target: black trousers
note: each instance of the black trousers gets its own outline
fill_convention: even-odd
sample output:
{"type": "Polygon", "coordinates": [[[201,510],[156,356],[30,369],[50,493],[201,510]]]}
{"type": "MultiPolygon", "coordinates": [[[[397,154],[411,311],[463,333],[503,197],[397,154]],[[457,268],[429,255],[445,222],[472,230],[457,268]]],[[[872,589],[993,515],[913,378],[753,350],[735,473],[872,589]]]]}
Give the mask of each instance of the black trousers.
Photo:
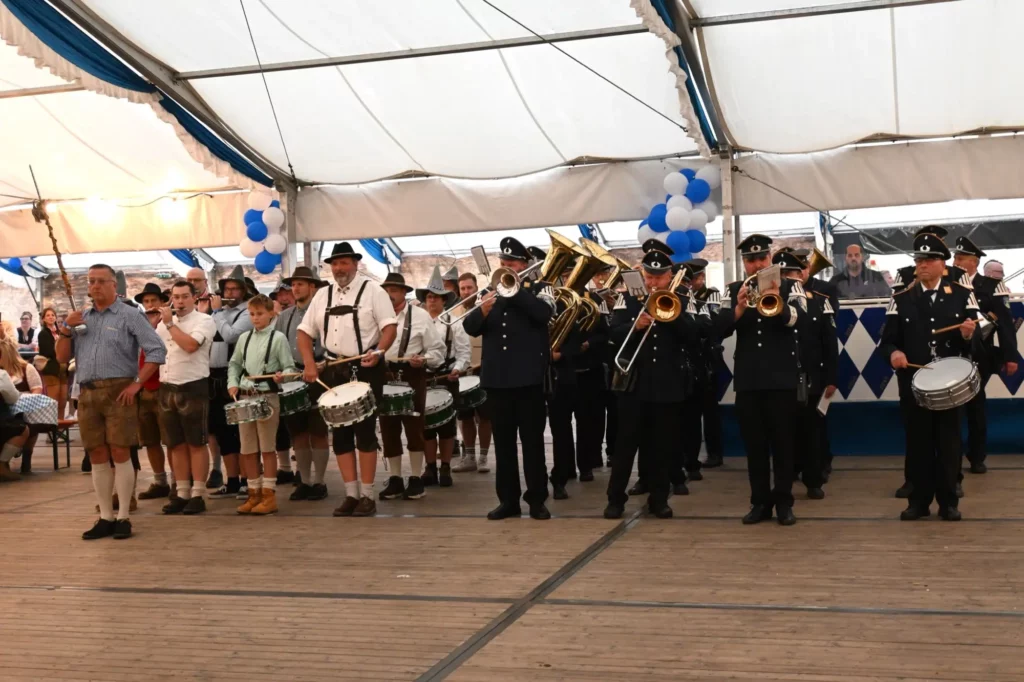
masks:
{"type": "Polygon", "coordinates": [[[604,437],[606,446],[606,458],[610,466],[614,456],[615,447],[618,436],[619,412],[619,401],[618,394],[610,389],[606,389],[602,391],[601,396],[604,407],[605,419],[604,437]]]}
{"type": "Polygon", "coordinates": [[[578,452],[574,439],[572,419],[578,396],[577,385],[557,384],[553,394],[547,399],[547,414],[552,436],[553,456],[553,464],[550,475],[552,485],[565,485],[575,472],[578,452]]]}
{"type": "Polygon", "coordinates": [[[522,497],[529,505],[541,504],[547,499],[548,493],[544,446],[545,398],[542,385],[507,389],[487,387],[487,392],[492,411],[492,433],[495,451],[496,491],[500,503],[518,507],[522,491],[520,482],[518,448],[517,439],[521,439],[523,452],[522,457],[527,489],[522,497]]]}
{"type": "Polygon", "coordinates": [[[683,445],[683,462],[686,472],[700,471],[701,465],[699,458],[702,440],[702,411],[704,395],[704,384],[697,384],[693,393],[683,404],[683,418],[684,430],[682,434],[681,444],[683,445]]]}
{"type": "Polygon", "coordinates": [[[817,406],[823,394],[819,393],[810,393],[806,405],[798,405],[797,415],[795,451],[795,471],[799,472],[804,485],[808,488],[820,488],[823,483],[823,474],[825,463],[825,453],[822,446],[822,433],[825,427],[824,417],[817,411],[817,406]]]}
{"type": "Polygon", "coordinates": [[[699,385],[701,402],[700,401],[701,414],[703,421],[703,431],[706,450],[710,457],[720,457],[724,454],[720,406],[718,399],[716,382],[712,379],[699,385]]]}
{"type": "Polygon", "coordinates": [[[634,460],[639,452],[641,477],[649,488],[648,504],[652,510],[666,506],[670,487],[669,474],[671,450],[677,431],[674,421],[678,419],[680,403],[657,403],[640,400],[623,392],[618,399],[620,422],[607,492],[609,504],[624,505],[628,499],[627,488],[633,468],[634,460]]]}
{"type": "Polygon", "coordinates": [[[604,440],[606,403],[607,399],[605,395],[608,391],[605,385],[603,367],[576,373],[577,387],[574,413],[576,420],[576,458],[580,471],[588,471],[603,466],[602,444],[604,440]]]}
{"type": "Polygon", "coordinates": [[[987,426],[986,407],[986,395],[985,388],[992,375],[990,372],[981,372],[981,389],[978,395],[965,405],[968,429],[968,439],[966,456],[971,464],[982,464],[986,458],[987,426]]]}
{"type": "Polygon", "coordinates": [[[957,507],[958,501],[955,490],[961,462],[960,437],[961,409],[957,408],[949,410],[933,411],[921,407],[911,398],[901,399],[908,449],[905,466],[908,481],[914,486],[908,500],[913,507],[926,508],[936,499],[941,508],[957,507]]]}
{"type": "Polygon", "coordinates": [[[794,472],[795,440],[794,425],[797,419],[797,409],[796,390],[746,391],[736,393],[735,410],[746,452],[751,493],[750,503],[770,506],[793,506],[792,485],[794,472]],[[774,466],[774,488],[772,484],[772,470],[774,466]]]}

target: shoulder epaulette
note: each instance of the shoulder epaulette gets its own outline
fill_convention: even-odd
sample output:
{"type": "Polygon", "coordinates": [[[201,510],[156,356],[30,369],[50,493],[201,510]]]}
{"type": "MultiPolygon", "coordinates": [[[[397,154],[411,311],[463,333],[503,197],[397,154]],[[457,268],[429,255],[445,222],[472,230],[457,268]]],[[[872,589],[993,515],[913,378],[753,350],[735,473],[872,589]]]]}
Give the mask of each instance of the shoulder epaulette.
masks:
{"type": "Polygon", "coordinates": [[[891,297],[886,310],[886,315],[898,315],[897,307],[895,297],[898,293],[891,297]]]}
{"type": "Polygon", "coordinates": [[[824,302],[824,306],[823,310],[824,314],[830,315],[834,315],[835,313],[834,309],[833,309],[829,300],[826,296],[824,302]]]}
{"type": "Polygon", "coordinates": [[[973,290],[969,295],[968,301],[965,309],[972,310],[980,310],[975,294],[974,295],[973,290]]]}
{"type": "Polygon", "coordinates": [[[996,286],[993,296],[1009,296],[1011,292],[1010,291],[1001,279],[996,286]]]}
{"type": "Polygon", "coordinates": [[[955,283],[964,288],[971,290],[974,288],[970,276],[964,273],[955,283]]]}
{"type": "Polygon", "coordinates": [[[620,293],[616,302],[612,310],[622,310],[626,309],[625,293],[620,293]]]}

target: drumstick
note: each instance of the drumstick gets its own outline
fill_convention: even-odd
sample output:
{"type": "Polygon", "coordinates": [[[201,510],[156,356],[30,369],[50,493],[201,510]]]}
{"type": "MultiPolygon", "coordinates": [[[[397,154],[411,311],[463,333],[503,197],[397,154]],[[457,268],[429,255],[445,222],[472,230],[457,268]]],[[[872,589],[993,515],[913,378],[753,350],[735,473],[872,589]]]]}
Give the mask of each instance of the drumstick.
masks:
{"type": "MultiPolygon", "coordinates": [[[[274,379],[276,376],[276,374],[267,374],[263,375],[250,376],[248,378],[251,380],[263,380],[274,379]]],[[[295,372],[291,373],[283,373],[281,378],[290,377],[302,376],[303,372],[295,372]]]]}
{"type": "Polygon", "coordinates": [[[943,333],[955,330],[960,328],[961,323],[956,324],[952,325],[946,327],[935,330],[932,331],[933,335],[937,335],[943,333]]]}
{"type": "Polygon", "coordinates": [[[318,377],[317,382],[317,383],[324,387],[327,391],[331,391],[333,389],[320,379],[318,377]]]}
{"type": "Polygon", "coordinates": [[[331,366],[355,361],[360,360],[370,354],[368,353],[364,354],[345,358],[340,358],[326,362],[325,366],[331,366]]]}
{"type": "Polygon", "coordinates": [[[907,367],[911,368],[920,369],[926,369],[930,370],[935,368],[930,366],[911,363],[907,362],[907,367]]]}

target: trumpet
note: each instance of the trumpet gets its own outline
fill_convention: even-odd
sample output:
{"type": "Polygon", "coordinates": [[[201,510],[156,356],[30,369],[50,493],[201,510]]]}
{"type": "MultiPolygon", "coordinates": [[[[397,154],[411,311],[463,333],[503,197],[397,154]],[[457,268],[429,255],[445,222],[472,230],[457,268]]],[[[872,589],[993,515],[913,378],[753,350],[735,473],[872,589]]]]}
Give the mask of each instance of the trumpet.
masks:
{"type": "Polygon", "coordinates": [[[749,296],[748,305],[754,306],[759,314],[765,317],[773,317],[778,315],[782,312],[783,306],[781,296],[776,292],[770,291],[762,293],[758,293],[756,277],[760,273],[756,273],[745,279],[741,288],[748,287],[749,296]]]}
{"type": "MultiPolygon", "coordinates": [[[[674,292],[681,284],[685,273],[682,267],[673,278],[667,290],[654,290],[648,296],[644,305],[644,311],[657,322],[671,322],[678,318],[683,310],[682,299],[674,292]]],[[[653,326],[653,322],[645,331],[628,363],[623,367],[621,357],[636,329],[635,325],[630,329],[614,359],[615,366],[622,374],[629,374],[653,326]]]]}

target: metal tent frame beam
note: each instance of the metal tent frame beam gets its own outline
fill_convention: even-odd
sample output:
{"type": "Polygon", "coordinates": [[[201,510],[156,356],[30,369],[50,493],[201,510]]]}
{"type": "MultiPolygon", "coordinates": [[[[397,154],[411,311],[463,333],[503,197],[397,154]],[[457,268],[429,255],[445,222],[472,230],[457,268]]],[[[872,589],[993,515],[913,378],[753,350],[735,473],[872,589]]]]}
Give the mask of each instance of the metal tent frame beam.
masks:
{"type": "Polygon", "coordinates": [[[65,85],[13,89],[0,91],[0,100],[27,97],[32,97],[44,95],[83,91],[85,90],[84,86],[78,84],[70,83],[65,85]]]}
{"type": "Polygon", "coordinates": [[[957,2],[961,0],[861,0],[838,4],[766,11],[692,19],[690,23],[695,27],[707,27],[820,16],[877,10],[893,9],[950,2],[957,2]]]}
{"type": "Polygon", "coordinates": [[[289,174],[263,157],[250,147],[228,127],[189,85],[177,82],[171,69],[142,50],[95,13],[80,0],[48,0],[51,4],[100,44],[122,60],[165,94],[171,98],[264,173],[274,179],[285,190],[295,184],[289,174]]]}
{"type": "Polygon", "coordinates": [[[727,142],[721,117],[717,109],[715,101],[712,97],[703,71],[701,58],[694,40],[691,25],[691,21],[676,2],[668,2],[667,7],[675,27],[675,32],[681,42],[680,47],[689,69],[689,73],[708,119],[708,123],[720,148],[727,142]]]}
{"type": "Polygon", "coordinates": [[[176,80],[182,81],[255,74],[262,72],[276,72],[371,63],[505,49],[545,44],[614,37],[644,33],[648,30],[641,24],[543,35],[539,37],[533,35],[515,38],[394,51],[263,64],[262,68],[258,65],[251,65],[182,72],[175,74],[176,80]]]}

